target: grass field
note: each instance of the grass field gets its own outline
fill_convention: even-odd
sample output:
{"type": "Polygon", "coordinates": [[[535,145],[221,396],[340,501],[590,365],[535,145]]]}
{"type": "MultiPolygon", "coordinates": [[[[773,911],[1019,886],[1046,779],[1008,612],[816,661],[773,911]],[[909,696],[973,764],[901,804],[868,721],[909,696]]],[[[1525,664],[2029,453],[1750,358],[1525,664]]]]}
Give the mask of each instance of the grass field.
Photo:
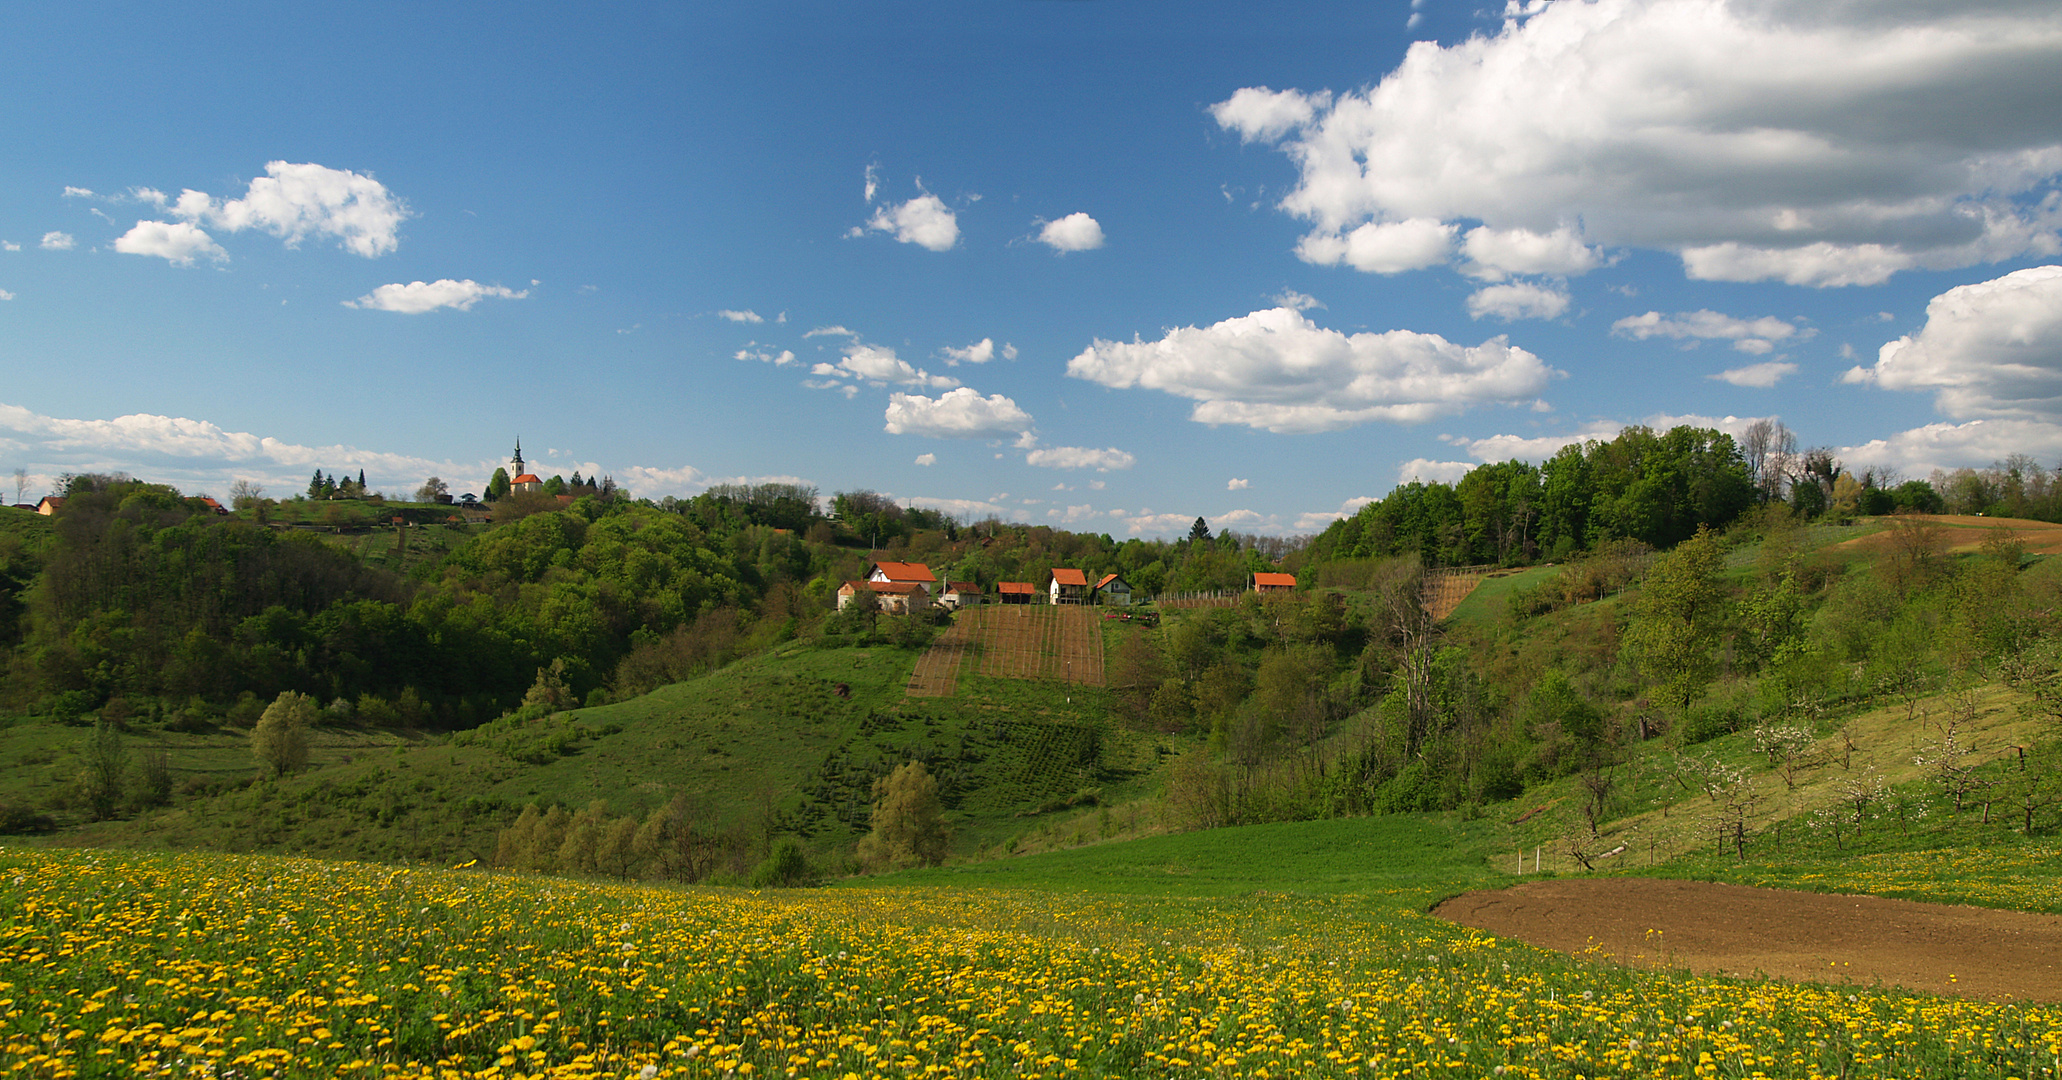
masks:
{"type": "Polygon", "coordinates": [[[2062,1013],[2051,1007],[1975,1002],[1848,986],[1788,985],[1625,968],[1494,939],[1422,914],[1427,899],[1497,877],[1482,857],[1497,844],[1478,824],[1397,818],[1222,830],[1018,859],[990,872],[927,871],[825,891],[687,890],[272,858],[0,849],[0,1071],[38,1075],[580,1077],[1419,1077],[2038,1077],[2062,1069],[2062,1013]]]}

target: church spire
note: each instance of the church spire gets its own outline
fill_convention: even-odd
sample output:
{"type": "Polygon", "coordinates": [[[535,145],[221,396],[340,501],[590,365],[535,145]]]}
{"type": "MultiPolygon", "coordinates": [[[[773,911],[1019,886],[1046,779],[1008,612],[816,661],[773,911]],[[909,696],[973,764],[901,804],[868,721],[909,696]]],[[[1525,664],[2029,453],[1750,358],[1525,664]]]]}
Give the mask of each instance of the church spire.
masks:
{"type": "Polygon", "coordinates": [[[524,460],[521,452],[519,435],[516,441],[513,459],[513,468],[512,472],[514,476],[522,476],[525,472],[524,460]]]}

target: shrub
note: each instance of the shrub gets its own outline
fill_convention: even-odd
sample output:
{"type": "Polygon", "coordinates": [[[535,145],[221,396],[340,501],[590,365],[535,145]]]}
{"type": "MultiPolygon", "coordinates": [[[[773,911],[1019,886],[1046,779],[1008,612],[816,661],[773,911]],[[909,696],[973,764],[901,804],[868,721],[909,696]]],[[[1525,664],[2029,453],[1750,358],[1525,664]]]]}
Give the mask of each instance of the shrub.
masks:
{"type": "Polygon", "coordinates": [[[750,878],[750,885],[754,888],[783,887],[796,887],[807,883],[814,875],[800,841],[792,837],[784,837],[775,843],[768,857],[757,866],[750,878]]]}

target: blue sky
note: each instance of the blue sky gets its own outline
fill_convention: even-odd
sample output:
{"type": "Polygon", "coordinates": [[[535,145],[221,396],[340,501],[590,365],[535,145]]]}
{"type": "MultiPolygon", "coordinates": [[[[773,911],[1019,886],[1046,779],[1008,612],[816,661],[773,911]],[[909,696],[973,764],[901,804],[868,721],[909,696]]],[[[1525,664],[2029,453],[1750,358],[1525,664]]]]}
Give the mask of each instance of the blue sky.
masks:
{"type": "Polygon", "coordinates": [[[0,98],[0,470],[25,469],[31,502],[63,471],[114,469],[220,496],[239,477],[289,495],[319,466],[402,494],[432,474],[477,491],[517,438],[541,472],[608,473],[640,496],[687,495],[719,481],[778,479],[1122,536],[1181,533],[1196,515],[1241,531],[1304,533],[1409,477],[1451,478],[1476,461],[1544,457],[1567,440],[1686,418],[1734,429],[1770,416],[1850,462],[1916,476],[2020,453],[2062,461],[2062,9],[2029,0],[1637,0],[1236,5],[1027,0],[992,4],[366,5],[311,11],[264,6],[20,5],[0,15],[0,98]]]}

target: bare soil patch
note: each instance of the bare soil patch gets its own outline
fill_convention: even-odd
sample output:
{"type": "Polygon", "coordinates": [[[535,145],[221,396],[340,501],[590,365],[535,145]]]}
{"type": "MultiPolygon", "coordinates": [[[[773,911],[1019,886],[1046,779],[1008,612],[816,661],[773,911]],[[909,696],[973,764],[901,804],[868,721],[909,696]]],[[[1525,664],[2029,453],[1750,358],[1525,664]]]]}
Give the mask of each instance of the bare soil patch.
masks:
{"type": "MultiPolygon", "coordinates": [[[[2026,519],[1964,515],[1915,515],[1916,519],[1934,524],[1941,528],[1941,539],[1949,553],[1974,552],[2000,531],[2010,533],[2024,545],[2029,554],[2062,554],[2062,525],[2026,519]]],[[[1872,533],[1833,545],[1833,550],[1887,550],[1892,542],[1890,535],[1884,532],[1872,533]]]]}
{"type": "Polygon", "coordinates": [[[1593,952],[1616,963],[1690,970],[1699,973],[1864,986],[1879,984],[1979,1000],[2062,1001],[2062,916],[1926,903],[1867,896],[1811,893],[1692,881],[1631,878],[1537,880],[1501,890],[1472,892],[1444,901],[1432,910],[1434,916],[1541,947],[1576,955],[1593,952]]]}

